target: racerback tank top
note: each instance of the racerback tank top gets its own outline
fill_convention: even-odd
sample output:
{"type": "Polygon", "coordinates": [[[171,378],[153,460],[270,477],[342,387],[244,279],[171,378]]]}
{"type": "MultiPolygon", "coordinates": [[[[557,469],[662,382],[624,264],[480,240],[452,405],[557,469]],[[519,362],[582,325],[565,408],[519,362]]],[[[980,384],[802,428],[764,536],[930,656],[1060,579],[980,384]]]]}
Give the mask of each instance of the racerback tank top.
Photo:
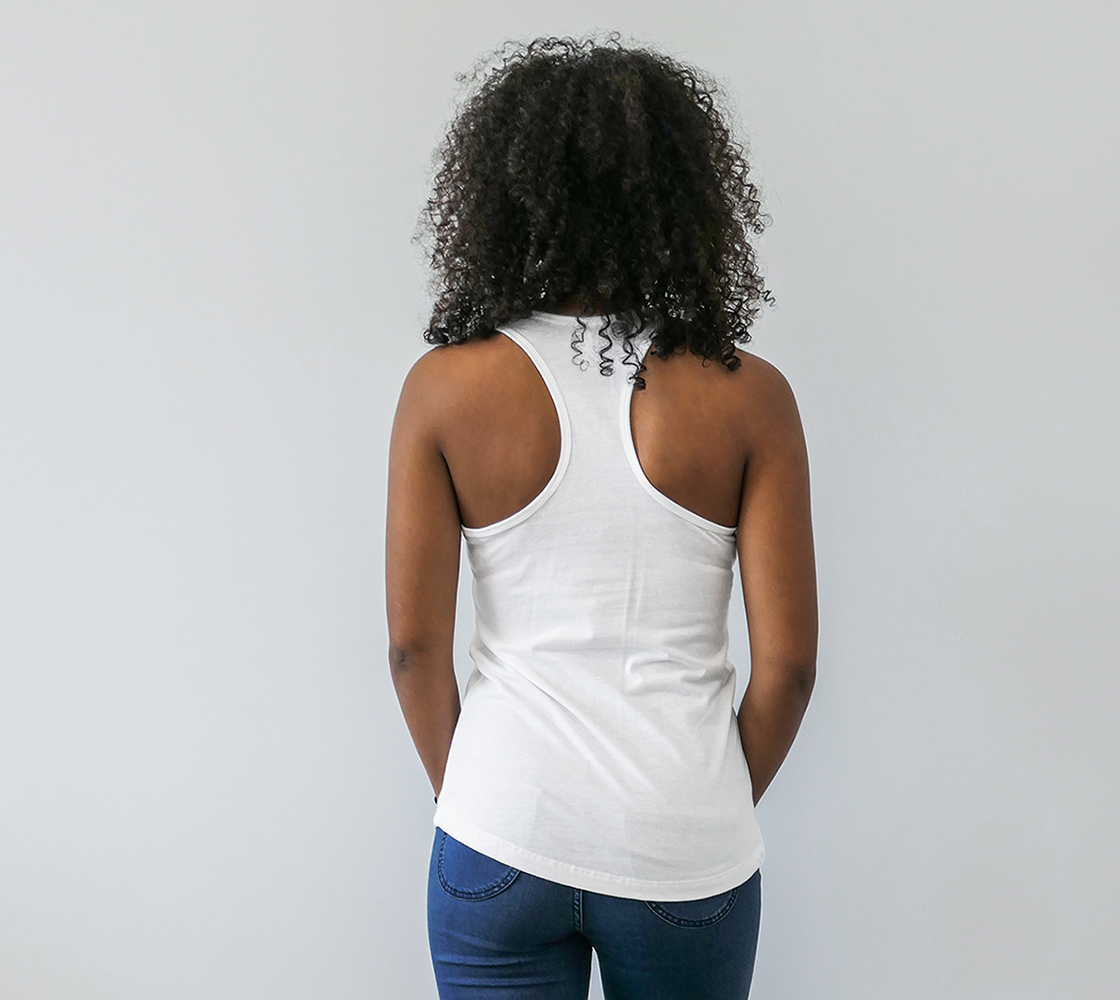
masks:
{"type": "MultiPolygon", "coordinates": [[[[599,336],[600,319],[589,319],[584,334],[573,317],[536,313],[501,329],[535,364],[554,403],[560,427],[560,457],[549,483],[525,508],[497,523],[463,531],[473,579],[476,629],[469,653],[475,666],[467,681],[433,822],[454,838],[506,865],[568,886],[622,897],[662,901],[697,899],[726,891],[749,879],[762,863],[763,849],[734,708],[735,670],[728,658],[727,620],[736,548],[734,528],[710,522],[660,493],[645,477],[629,429],[633,371],[618,330],[599,336]],[[613,374],[603,377],[599,358],[613,359],[613,374]]],[[[648,332],[633,337],[634,362],[649,350],[648,332]]]]}

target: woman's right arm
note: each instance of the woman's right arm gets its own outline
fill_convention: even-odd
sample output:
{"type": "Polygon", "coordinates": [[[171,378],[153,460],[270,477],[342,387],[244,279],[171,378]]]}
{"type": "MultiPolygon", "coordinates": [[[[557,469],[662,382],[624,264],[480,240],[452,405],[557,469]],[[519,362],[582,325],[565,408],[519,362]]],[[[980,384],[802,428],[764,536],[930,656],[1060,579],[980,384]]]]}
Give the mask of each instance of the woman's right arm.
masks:
{"type": "Polygon", "coordinates": [[[808,460],[802,427],[793,393],[780,371],[751,356],[750,448],[744,473],[737,539],[751,653],[750,678],[738,712],[738,725],[757,804],[790,750],[806,709],[815,680],[818,627],[814,552],[811,521],[808,460]]]}
{"type": "Polygon", "coordinates": [[[389,640],[389,663],[395,688],[409,731],[436,795],[440,791],[451,740],[460,712],[460,696],[453,661],[453,641],[460,552],[460,517],[455,492],[439,441],[439,428],[447,394],[438,348],[419,360],[404,383],[394,422],[390,448],[386,548],[386,588],[389,640]]]}

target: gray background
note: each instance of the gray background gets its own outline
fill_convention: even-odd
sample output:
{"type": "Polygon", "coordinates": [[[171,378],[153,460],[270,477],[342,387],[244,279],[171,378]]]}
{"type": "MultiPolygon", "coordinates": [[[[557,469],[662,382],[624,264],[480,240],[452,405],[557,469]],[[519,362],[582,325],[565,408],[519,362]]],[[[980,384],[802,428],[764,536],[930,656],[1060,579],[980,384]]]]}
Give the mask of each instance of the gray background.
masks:
{"type": "MultiPolygon", "coordinates": [[[[781,366],[798,394],[811,449],[822,617],[818,687],[797,745],[759,812],[768,847],[765,916],[753,1000],[1113,998],[1120,975],[1117,868],[1120,356],[1115,300],[1120,222],[1120,16],[1114,3],[998,2],[539,3],[202,2],[69,4],[5,0],[0,8],[0,978],[3,1000],[435,998],[425,936],[424,892],[433,803],[389,684],[382,604],[383,493],[388,429],[399,383],[423,347],[424,263],[409,242],[461,69],[504,39],[617,27],[716,73],[732,95],[774,223],[759,248],[780,305],[762,317],[753,350],[781,366]]],[[[733,619],[737,663],[747,664],[741,611],[733,619]]]]}

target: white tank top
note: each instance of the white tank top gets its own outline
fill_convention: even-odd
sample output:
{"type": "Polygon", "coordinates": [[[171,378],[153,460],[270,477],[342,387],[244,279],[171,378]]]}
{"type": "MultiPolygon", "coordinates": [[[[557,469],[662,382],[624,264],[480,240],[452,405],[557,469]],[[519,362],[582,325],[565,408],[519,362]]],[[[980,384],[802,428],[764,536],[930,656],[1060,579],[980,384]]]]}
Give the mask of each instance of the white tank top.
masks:
{"type": "MultiPolygon", "coordinates": [[[[631,372],[618,336],[612,341],[613,375],[600,374],[598,321],[588,321],[580,364],[574,363],[575,318],[536,313],[501,330],[532,359],[551,395],[560,424],[560,458],[548,485],[526,507],[495,525],[463,530],[473,576],[476,629],[470,652],[475,667],[468,680],[433,821],[449,835],[507,865],[573,887],[622,897],[664,901],[701,898],[729,890],[754,874],[763,860],[763,848],[734,708],[735,670],[728,658],[727,620],[735,554],[735,529],[709,521],[672,501],[647,481],[636,456],[630,426],[631,372]]],[[[648,333],[632,341],[639,359],[649,347],[648,333]]]]}

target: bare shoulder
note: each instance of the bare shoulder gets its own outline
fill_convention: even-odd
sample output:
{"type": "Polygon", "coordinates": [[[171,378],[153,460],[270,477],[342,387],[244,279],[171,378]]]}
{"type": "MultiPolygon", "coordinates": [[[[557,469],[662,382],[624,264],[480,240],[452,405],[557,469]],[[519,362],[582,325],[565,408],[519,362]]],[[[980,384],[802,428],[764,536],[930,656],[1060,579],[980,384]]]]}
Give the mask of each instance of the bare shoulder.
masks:
{"type": "Polygon", "coordinates": [[[508,338],[495,335],[460,343],[437,346],[423,354],[413,365],[405,382],[412,382],[421,387],[433,382],[445,383],[449,380],[466,381],[500,363],[507,354],[508,338]]]}
{"type": "Polygon", "coordinates": [[[406,377],[401,393],[401,407],[422,410],[430,416],[448,413],[474,396],[480,382],[493,375],[507,360],[510,345],[506,337],[493,336],[461,343],[434,347],[419,358],[413,365],[406,377]]]}
{"type": "Polygon", "coordinates": [[[740,365],[730,381],[735,384],[733,403],[748,437],[748,452],[754,455],[784,453],[800,453],[804,448],[804,434],[794,393],[784,374],[774,365],[758,356],[742,350],[736,350],[740,365]]]}
{"type": "Polygon", "coordinates": [[[792,396],[792,390],[785,376],[775,365],[756,355],[738,348],[734,353],[741,364],[738,370],[743,391],[753,395],[761,393],[767,396],[792,396]]]}
{"type": "Polygon", "coordinates": [[[773,364],[756,355],[739,349],[735,353],[741,364],[735,373],[736,395],[740,404],[746,412],[757,418],[768,416],[770,420],[798,422],[796,402],[792,388],[783,373],[773,364]]]}

